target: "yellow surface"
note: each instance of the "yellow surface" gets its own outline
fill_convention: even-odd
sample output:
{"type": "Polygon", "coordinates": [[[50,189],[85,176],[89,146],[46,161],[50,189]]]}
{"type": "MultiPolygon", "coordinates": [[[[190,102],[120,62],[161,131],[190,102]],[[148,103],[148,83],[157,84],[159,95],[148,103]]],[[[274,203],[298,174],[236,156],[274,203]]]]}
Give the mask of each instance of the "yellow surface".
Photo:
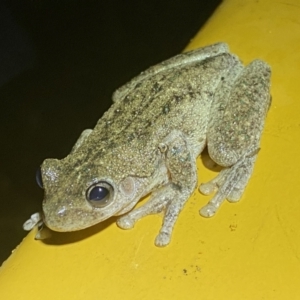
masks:
{"type": "MultiPolygon", "coordinates": [[[[264,1],[227,0],[223,3],[188,47],[190,49],[220,41],[228,42],[233,52],[239,55],[246,63],[257,57],[264,59],[272,65],[272,106],[269,112],[258,159],[253,177],[240,203],[236,204],[225,203],[217,215],[212,220],[199,217],[198,210],[210,199],[195,192],[177,222],[171,245],[162,249],[155,247],[153,243],[161,222],[160,216],[151,216],[140,221],[133,230],[125,231],[118,228],[113,219],[81,232],[55,234],[48,244],[34,240],[34,232],[30,233],[0,269],[0,299],[190,299],[255,299],[300,299],[300,205],[299,194],[300,138],[300,4],[298,0],[264,1]]],[[[200,181],[206,181],[217,174],[209,170],[198,160],[200,181]]]]}

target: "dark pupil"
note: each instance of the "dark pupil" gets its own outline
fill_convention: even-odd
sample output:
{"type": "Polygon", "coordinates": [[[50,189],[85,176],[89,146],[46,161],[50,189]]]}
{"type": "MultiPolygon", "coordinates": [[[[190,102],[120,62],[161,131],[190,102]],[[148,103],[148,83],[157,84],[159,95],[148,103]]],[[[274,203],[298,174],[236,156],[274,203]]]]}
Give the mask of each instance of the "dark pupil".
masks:
{"type": "Polygon", "coordinates": [[[108,189],[105,188],[100,186],[93,187],[89,194],[89,200],[94,200],[98,201],[103,199],[107,196],[109,192],[108,189]]]}
{"type": "Polygon", "coordinates": [[[36,181],[40,188],[43,188],[43,183],[42,179],[41,170],[39,167],[36,172],[36,181]]]}

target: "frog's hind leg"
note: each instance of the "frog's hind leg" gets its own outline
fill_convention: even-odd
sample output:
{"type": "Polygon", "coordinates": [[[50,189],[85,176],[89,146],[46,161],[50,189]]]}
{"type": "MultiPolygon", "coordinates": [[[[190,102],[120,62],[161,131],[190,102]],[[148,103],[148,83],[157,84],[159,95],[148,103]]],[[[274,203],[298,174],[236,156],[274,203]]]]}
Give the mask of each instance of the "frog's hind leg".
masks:
{"type": "Polygon", "coordinates": [[[257,155],[251,156],[254,153],[249,153],[250,157],[245,157],[231,167],[223,169],[217,177],[206,183],[200,185],[199,189],[201,193],[207,195],[217,190],[216,195],[200,210],[200,214],[205,217],[210,217],[214,215],[220,206],[226,198],[231,202],[237,202],[241,197],[244,191],[251,176],[257,155]]]}
{"type": "Polygon", "coordinates": [[[174,225],[182,208],[194,190],[197,182],[196,162],[193,156],[185,136],[180,131],[172,131],[166,138],[160,146],[164,159],[163,159],[169,174],[169,180],[164,186],[153,192],[149,201],[144,205],[119,218],[117,222],[120,227],[125,229],[132,228],[135,222],[139,219],[150,214],[155,214],[164,211],[164,215],[163,224],[159,233],[156,238],[155,243],[158,246],[166,246],[170,241],[174,225]]]}
{"type": "Polygon", "coordinates": [[[210,157],[221,166],[225,167],[216,178],[209,182],[200,186],[200,191],[206,195],[216,190],[215,196],[200,211],[201,216],[212,217],[226,198],[232,202],[238,201],[242,195],[251,176],[259,147],[261,134],[263,129],[265,117],[270,103],[270,96],[269,92],[270,82],[270,69],[267,64],[259,60],[255,60],[245,68],[239,66],[230,72],[224,80],[216,93],[212,105],[211,118],[209,122],[207,134],[207,144],[210,157]]]}

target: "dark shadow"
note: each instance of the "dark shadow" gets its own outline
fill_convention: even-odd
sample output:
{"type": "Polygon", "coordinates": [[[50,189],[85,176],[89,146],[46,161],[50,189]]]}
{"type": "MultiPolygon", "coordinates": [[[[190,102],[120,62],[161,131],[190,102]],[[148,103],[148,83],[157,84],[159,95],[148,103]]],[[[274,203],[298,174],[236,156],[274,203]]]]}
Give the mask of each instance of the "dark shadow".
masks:
{"type": "Polygon", "coordinates": [[[100,223],[85,229],[77,231],[71,232],[56,232],[51,230],[47,228],[46,230],[49,230],[51,235],[49,238],[40,241],[48,245],[57,245],[57,246],[61,245],[72,244],[90,237],[99,232],[105,230],[114,223],[116,222],[117,218],[118,217],[112,217],[100,223]]]}
{"type": "Polygon", "coordinates": [[[210,157],[208,153],[208,151],[207,146],[202,153],[200,157],[203,164],[206,168],[214,172],[219,172],[224,168],[222,167],[213,161],[210,157]]]}
{"type": "MultiPolygon", "coordinates": [[[[93,226],[80,230],[72,232],[57,232],[53,231],[46,227],[46,228],[42,230],[47,230],[49,233],[49,237],[46,238],[41,240],[44,243],[50,245],[62,245],[75,243],[90,237],[95,234],[96,234],[101,231],[105,230],[113,224],[116,223],[117,219],[121,216],[113,216],[108,219],[93,226]]],[[[145,204],[148,199],[148,195],[147,195],[142,198],[139,201],[133,209],[141,206],[145,204]]],[[[121,229],[119,230],[125,230],[123,229],[119,228],[121,229]]]]}

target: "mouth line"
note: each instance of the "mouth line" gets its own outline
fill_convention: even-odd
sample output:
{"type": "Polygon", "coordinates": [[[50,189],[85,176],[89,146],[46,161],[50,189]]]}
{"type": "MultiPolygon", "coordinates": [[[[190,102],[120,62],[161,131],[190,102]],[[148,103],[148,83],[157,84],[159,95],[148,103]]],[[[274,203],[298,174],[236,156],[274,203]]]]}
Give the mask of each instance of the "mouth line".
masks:
{"type": "Polygon", "coordinates": [[[108,219],[112,216],[110,215],[106,216],[97,214],[97,211],[95,210],[89,212],[83,213],[79,210],[77,214],[75,210],[70,214],[66,211],[65,211],[64,215],[56,213],[51,219],[51,215],[47,217],[43,211],[43,222],[45,226],[54,231],[59,232],[72,232],[82,230],[91,227],[108,219]]]}

